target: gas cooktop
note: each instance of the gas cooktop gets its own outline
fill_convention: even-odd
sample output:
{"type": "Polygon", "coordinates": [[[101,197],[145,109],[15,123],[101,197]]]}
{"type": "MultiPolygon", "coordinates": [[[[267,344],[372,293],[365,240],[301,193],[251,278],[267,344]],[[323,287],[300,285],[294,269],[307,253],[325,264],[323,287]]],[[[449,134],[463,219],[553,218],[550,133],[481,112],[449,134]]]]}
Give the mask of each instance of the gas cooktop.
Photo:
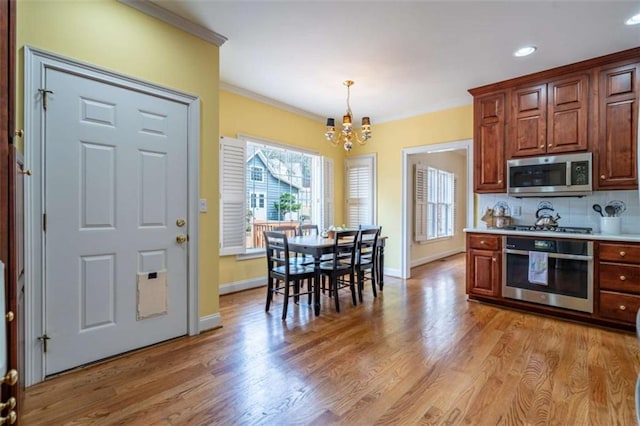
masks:
{"type": "Polygon", "coordinates": [[[588,234],[592,234],[592,228],[588,227],[562,227],[558,226],[554,227],[547,226],[531,225],[532,226],[524,225],[516,225],[508,228],[517,231],[537,231],[550,232],[567,233],[588,234]]]}

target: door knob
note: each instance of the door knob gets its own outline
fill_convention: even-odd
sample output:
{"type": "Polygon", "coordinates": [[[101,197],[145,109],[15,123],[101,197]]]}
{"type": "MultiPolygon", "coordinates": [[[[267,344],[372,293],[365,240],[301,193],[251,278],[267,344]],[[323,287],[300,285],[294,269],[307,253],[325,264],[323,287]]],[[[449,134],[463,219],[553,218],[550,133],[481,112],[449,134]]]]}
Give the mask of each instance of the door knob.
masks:
{"type": "Polygon", "coordinates": [[[176,220],[176,224],[178,227],[182,227],[185,226],[186,222],[187,221],[183,218],[179,218],[176,220]]]}
{"type": "Polygon", "coordinates": [[[183,234],[178,234],[176,237],[176,241],[178,244],[182,244],[186,242],[187,240],[187,236],[183,234]]]}

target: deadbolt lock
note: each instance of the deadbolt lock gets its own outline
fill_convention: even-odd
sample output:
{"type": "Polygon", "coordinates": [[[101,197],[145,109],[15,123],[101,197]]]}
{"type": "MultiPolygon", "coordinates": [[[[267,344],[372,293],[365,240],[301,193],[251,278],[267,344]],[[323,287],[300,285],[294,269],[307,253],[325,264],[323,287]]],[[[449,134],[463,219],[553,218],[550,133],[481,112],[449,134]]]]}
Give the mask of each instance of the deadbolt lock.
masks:
{"type": "Polygon", "coordinates": [[[176,220],[176,224],[178,227],[182,227],[185,226],[186,222],[187,221],[183,218],[179,218],[176,220]]]}
{"type": "Polygon", "coordinates": [[[183,234],[178,234],[176,237],[176,242],[180,244],[182,244],[186,242],[187,240],[187,236],[183,234]]]}

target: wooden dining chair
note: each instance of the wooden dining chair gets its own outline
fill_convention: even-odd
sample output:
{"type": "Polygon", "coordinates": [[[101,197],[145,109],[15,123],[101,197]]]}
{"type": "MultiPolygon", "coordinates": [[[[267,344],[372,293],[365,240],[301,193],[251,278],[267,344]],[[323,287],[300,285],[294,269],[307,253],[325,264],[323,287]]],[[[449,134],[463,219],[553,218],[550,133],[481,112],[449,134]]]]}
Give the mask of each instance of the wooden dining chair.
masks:
{"type": "Polygon", "coordinates": [[[336,231],[334,238],[334,246],[331,260],[319,263],[320,273],[322,277],[327,277],[329,281],[329,291],[335,302],[336,311],[340,312],[339,299],[339,290],[343,288],[349,287],[351,291],[353,306],[357,305],[355,281],[355,272],[356,252],[359,230],[348,230],[346,231],[336,231]]]}
{"type": "Polygon", "coordinates": [[[269,311],[274,294],[282,294],[284,297],[283,304],[282,319],[286,320],[289,298],[293,297],[296,304],[301,295],[307,294],[309,305],[311,306],[315,273],[313,266],[302,265],[291,262],[287,236],[285,233],[276,231],[264,231],[263,233],[266,245],[266,251],[268,278],[267,288],[266,311],[269,311]],[[301,284],[305,279],[308,284],[306,290],[303,291],[301,284]]]}
{"type": "MultiPolygon", "coordinates": [[[[382,291],[382,277],[381,279],[383,273],[380,260],[381,254],[381,248],[380,244],[377,244],[375,251],[375,256],[374,260],[375,264],[373,272],[375,276],[375,280],[378,284],[381,291],[382,291]]],[[[358,229],[362,230],[377,229],[378,231],[378,243],[382,233],[382,226],[377,225],[373,224],[361,224],[358,229]]]]}
{"type": "Polygon", "coordinates": [[[301,224],[298,228],[298,235],[301,236],[319,235],[319,230],[318,225],[314,224],[301,224]]]}
{"type": "Polygon", "coordinates": [[[380,227],[372,227],[365,229],[361,229],[359,235],[356,253],[356,263],[355,267],[357,276],[359,301],[363,302],[363,290],[365,281],[371,281],[373,294],[377,298],[376,283],[377,257],[378,239],[380,231],[380,227]]]}

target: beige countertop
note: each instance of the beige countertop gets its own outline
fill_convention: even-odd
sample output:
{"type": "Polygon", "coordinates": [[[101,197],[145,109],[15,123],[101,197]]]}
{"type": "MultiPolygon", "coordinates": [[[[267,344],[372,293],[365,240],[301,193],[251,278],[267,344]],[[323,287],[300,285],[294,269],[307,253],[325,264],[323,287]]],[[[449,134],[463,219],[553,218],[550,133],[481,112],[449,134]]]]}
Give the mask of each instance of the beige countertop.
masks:
{"type": "Polygon", "coordinates": [[[512,235],[531,237],[547,237],[571,239],[580,239],[604,241],[635,242],[640,242],[640,234],[625,234],[613,235],[596,233],[590,234],[582,234],[562,232],[540,231],[518,231],[505,229],[491,228],[465,228],[464,233],[482,233],[514,236],[512,235]]]}

